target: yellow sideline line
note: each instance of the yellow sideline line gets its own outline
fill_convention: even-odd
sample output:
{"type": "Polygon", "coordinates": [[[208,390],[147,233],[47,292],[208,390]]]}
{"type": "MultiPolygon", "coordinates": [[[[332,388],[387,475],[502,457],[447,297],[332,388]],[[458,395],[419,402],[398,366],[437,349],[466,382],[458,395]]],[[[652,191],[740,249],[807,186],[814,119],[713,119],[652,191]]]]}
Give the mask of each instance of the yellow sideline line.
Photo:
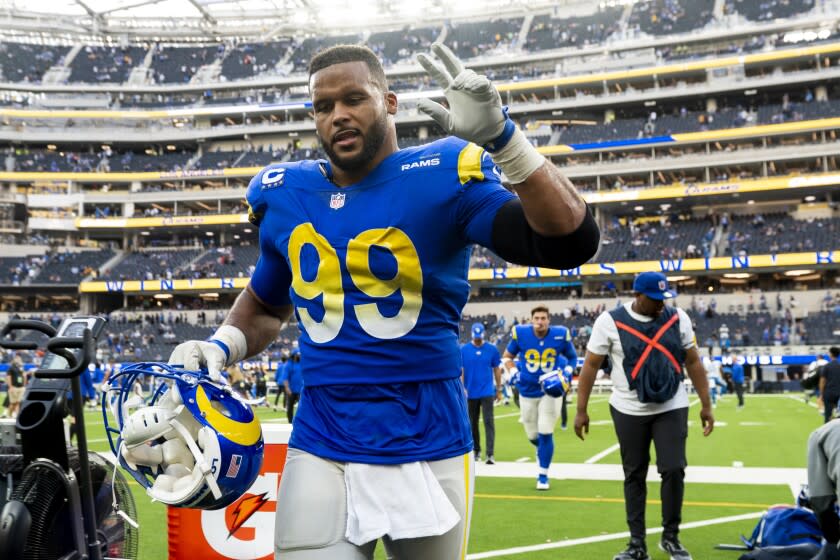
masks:
{"type": "MultiPolygon", "coordinates": [[[[485,499],[522,500],[556,501],[563,502],[592,503],[624,503],[624,498],[595,498],[564,496],[531,496],[488,494],[482,494],[476,493],[473,497],[485,499]]],[[[696,501],[684,501],[683,506],[708,507],[728,507],[748,509],[759,508],[767,509],[773,504],[766,504],[739,502],[718,502],[696,501]]],[[[661,500],[647,500],[648,504],[656,505],[661,504],[661,500]]]]}

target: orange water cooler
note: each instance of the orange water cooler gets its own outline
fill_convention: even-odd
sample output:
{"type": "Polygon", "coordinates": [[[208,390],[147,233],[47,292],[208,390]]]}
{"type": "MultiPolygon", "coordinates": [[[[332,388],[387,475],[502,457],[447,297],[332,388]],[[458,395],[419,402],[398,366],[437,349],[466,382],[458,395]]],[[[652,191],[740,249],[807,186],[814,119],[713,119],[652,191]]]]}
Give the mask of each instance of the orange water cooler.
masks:
{"type": "Polygon", "coordinates": [[[249,490],[238,500],[223,510],[207,511],[178,508],[168,508],[168,560],[273,560],[273,540],[277,493],[287,452],[291,425],[262,424],[265,447],[264,461],[259,476],[249,490]]]}

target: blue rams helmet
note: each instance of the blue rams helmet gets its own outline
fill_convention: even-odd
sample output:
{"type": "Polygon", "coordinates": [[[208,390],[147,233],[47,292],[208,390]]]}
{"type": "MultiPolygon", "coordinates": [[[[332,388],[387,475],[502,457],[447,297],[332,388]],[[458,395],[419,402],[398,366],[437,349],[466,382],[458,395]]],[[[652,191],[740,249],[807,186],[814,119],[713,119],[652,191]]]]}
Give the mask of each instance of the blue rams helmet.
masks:
{"type": "Polygon", "coordinates": [[[106,431],[111,449],[121,464],[154,500],[176,507],[203,509],[220,509],[232,503],[248,490],[258,476],[262,464],[264,448],[261,426],[252,409],[228,386],[212,382],[205,371],[187,371],[162,363],[147,362],[129,365],[110,378],[103,389],[102,408],[106,431]],[[142,389],[144,383],[152,389],[146,397],[142,389]]]}
{"type": "Polygon", "coordinates": [[[552,397],[561,397],[567,393],[570,386],[570,383],[562,372],[555,371],[543,374],[539,378],[540,385],[543,391],[548,395],[552,397]]]}

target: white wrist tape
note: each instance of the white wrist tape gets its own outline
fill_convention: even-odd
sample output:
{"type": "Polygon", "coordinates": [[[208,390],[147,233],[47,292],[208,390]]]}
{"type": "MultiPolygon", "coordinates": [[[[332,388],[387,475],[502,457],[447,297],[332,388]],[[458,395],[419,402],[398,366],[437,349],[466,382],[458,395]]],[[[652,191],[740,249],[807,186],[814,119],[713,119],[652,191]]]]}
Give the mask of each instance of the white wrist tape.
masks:
{"type": "Polygon", "coordinates": [[[229,354],[226,361],[226,365],[233,364],[242,360],[247,357],[247,340],[245,335],[241,330],[234,326],[230,325],[221,325],[210,339],[222,342],[228,348],[229,354]]]}
{"type": "Polygon", "coordinates": [[[521,130],[517,128],[507,145],[496,152],[490,154],[493,162],[501,169],[510,184],[519,184],[523,182],[546,162],[546,158],[537,151],[521,130]]]}

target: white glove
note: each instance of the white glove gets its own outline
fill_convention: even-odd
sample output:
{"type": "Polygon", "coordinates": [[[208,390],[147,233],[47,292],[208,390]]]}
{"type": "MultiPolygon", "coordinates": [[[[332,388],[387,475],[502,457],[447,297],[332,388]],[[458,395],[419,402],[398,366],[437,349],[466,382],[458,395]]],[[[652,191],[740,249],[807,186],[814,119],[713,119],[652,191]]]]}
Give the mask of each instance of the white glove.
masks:
{"type": "Polygon", "coordinates": [[[421,53],[416,56],[417,60],[430,76],[443,88],[450,110],[445,109],[442,105],[428,99],[418,99],[418,108],[437,122],[448,134],[456,136],[483,146],[498,138],[504,132],[507,117],[502,108],[501,96],[487,77],[465,68],[461,62],[451,50],[441,43],[434,43],[431,49],[444,65],[442,66],[430,59],[428,55],[421,53]]]}
{"type": "Polygon", "coordinates": [[[221,347],[214,343],[195,340],[191,340],[176,346],[167,362],[171,365],[175,364],[183,366],[185,370],[197,371],[204,365],[207,369],[211,380],[218,383],[226,382],[220,372],[226,367],[227,357],[221,347]]]}
{"type": "Polygon", "coordinates": [[[247,341],[244,333],[239,329],[231,325],[222,325],[214,334],[209,341],[188,341],[177,346],[170,357],[169,364],[181,364],[188,370],[198,370],[202,365],[206,367],[212,381],[223,383],[228,382],[221,376],[221,371],[228,365],[238,362],[247,357],[247,341]]]}
{"type": "Polygon", "coordinates": [[[431,49],[444,65],[438,64],[421,52],[416,58],[431,77],[442,86],[450,109],[428,99],[418,99],[418,109],[436,121],[447,133],[482,146],[490,153],[493,160],[512,184],[521,184],[547,161],[532,145],[507,114],[507,109],[503,108],[499,93],[486,76],[477,74],[472,70],[466,69],[452,51],[441,43],[434,43],[431,49]]]}

